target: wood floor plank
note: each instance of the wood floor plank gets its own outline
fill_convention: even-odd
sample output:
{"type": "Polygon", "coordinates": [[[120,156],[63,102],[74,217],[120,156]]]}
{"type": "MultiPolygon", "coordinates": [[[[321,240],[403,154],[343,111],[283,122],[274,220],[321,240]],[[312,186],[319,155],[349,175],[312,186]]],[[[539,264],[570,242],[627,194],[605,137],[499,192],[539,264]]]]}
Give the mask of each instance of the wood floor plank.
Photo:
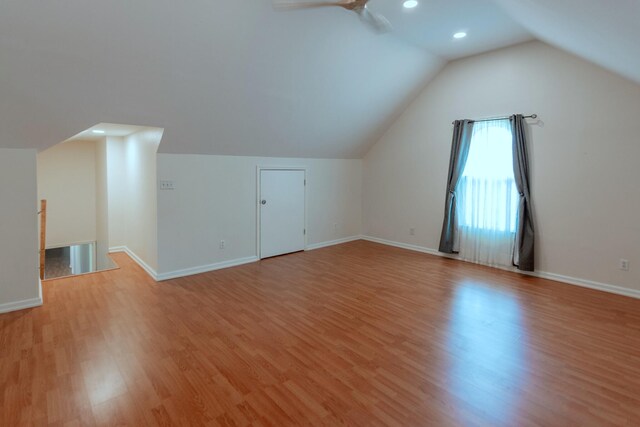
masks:
{"type": "Polygon", "coordinates": [[[362,241],[337,246],[275,258],[229,269],[157,283],[123,253],[114,256],[121,269],[91,275],[44,282],[44,306],[0,316],[0,425],[106,425],[155,426],[191,425],[252,426],[314,425],[543,426],[640,426],[640,300],[619,296],[362,241]]]}

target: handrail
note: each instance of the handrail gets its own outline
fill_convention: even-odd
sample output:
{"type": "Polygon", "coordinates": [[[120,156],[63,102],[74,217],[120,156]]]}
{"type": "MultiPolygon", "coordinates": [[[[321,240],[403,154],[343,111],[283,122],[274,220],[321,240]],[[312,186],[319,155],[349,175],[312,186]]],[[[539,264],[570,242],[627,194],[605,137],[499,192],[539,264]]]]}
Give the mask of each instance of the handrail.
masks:
{"type": "Polygon", "coordinates": [[[45,265],[46,243],[46,227],[47,205],[47,200],[40,200],[40,211],[38,212],[40,215],[40,242],[39,261],[40,279],[44,281],[45,273],[45,265]]]}

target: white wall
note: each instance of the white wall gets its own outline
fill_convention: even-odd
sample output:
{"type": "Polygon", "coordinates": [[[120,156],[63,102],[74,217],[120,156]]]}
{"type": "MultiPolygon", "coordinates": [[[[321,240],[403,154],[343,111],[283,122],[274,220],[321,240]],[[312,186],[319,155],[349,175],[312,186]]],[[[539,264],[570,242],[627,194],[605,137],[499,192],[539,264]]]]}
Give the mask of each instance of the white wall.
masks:
{"type": "Polygon", "coordinates": [[[4,183],[0,188],[0,258],[0,313],[41,304],[38,276],[38,212],[36,170],[36,151],[29,149],[0,149],[0,182],[4,183]]]}
{"type": "Polygon", "coordinates": [[[139,132],[126,137],[125,153],[126,161],[126,176],[127,198],[125,206],[126,224],[126,233],[125,238],[126,246],[155,271],[158,267],[157,252],[157,199],[156,176],[156,153],[162,138],[162,129],[139,132]]]}
{"type": "Polygon", "coordinates": [[[124,138],[120,137],[106,137],[107,163],[108,209],[108,234],[109,246],[113,248],[126,246],[125,236],[126,234],[126,218],[125,214],[127,185],[126,184],[127,174],[125,151],[126,146],[124,138]]]}
{"type": "Polygon", "coordinates": [[[91,242],[96,240],[96,143],[91,141],[73,141],[66,143],[59,144],[38,154],[37,174],[38,178],[38,198],[47,200],[48,204],[47,231],[47,247],[54,247],[65,246],[77,243],[91,242]]]}
{"type": "Polygon", "coordinates": [[[453,62],[446,66],[365,157],[363,203],[365,235],[432,249],[437,248],[442,224],[453,119],[478,118],[515,113],[537,113],[543,122],[530,126],[531,185],[537,229],[537,270],[640,290],[640,192],[637,187],[640,180],[640,145],[637,122],[640,115],[640,86],[538,41],[453,62]],[[630,259],[630,272],[618,271],[618,258],[630,259]],[[409,236],[410,227],[416,227],[416,236],[409,236]]]}
{"type": "Polygon", "coordinates": [[[108,210],[108,188],[107,143],[104,138],[95,143],[95,170],[96,176],[95,183],[96,205],[96,269],[103,270],[111,267],[108,257],[109,249],[108,210]]]}
{"type": "Polygon", "coordinates": [[[109,239],[111,248],[125,247],[153,273],[157,270],[157,205],[156,182],[156,152],[162,137],[163,129],[149,129],[123,138],[111,137],[106,138],[107,150],[109,222],[109,239]]]}
{"type": "Polygon", "coordinates": [[[307,244],[311,245],[359,235],[361,230],[361,160],[292,159],[224,156],[158,154],[158,180],[174,180],[176,190],[158,191],[158,213],[159,273],[166,273],[256,256],[256,228],[257,166],[307,166],[307,244]],[[226,249],[219,249],[220,240],[226,240],[226,249]]]}

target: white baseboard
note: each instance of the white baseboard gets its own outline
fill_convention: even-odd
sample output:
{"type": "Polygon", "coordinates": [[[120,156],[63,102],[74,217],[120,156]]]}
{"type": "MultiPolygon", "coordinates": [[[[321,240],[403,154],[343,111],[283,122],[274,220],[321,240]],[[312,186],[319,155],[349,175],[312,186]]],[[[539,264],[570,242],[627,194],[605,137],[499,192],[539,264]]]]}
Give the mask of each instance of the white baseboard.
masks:
{"type": "Polygon", "coordinates": [[[150,266],[131,250],[125,246],[120,246],[116,247],[109,247],[109,253],[116,253],[123,252],[127,254],[131,258],[142,268],[155,280],[158,281],[158,275],[154,269],[150,267],[150,266]]]}
{"type": "Polygon", "coordinates": [[[432,249],[420,246],[398,242],[388,240],[374,237],[370,236],[363,235],[360,239],[364,240],[382,244],[389,246],[392,246],[400,248],[428,254],[438,256],[445,256],[448,254],[444,254],[432,249]]]}
{"type": "Polygon", "coordinates": [[[305,250],[309,251],[331,246],[345,243],[353,241],[359,240],[363,237],[358,235],[359,236],[353,236],[324,242],[308,245],[305,250]]]}
{"type": "MultiPolygon", "coordinates": [[[[109,252],[125,252],[147,272],[155,281],[161,281],[198,274],[260,261],[257,256],[246,257],[217,263],[158,274],[136,255],[126,247],[112,247],[109,252]]],[[[636,290],[614,285],[542,271],[524,272],[515,268],[490,266],[503,270],[568,284],[640,299],[640,290],[636,290]]],[[[316,244],[308,245],[306,250],[313,250],[358,240],[364,240],[395,247],[465,262],[452,255],[442,253],[434,249],[410,244],[392,241],[371,236],[361,235],[316,244]]],[[[39,304],[33,305],[42,305],[42,298],[39,298],[39,304]]],[[[4,306],[0,306],[1,313],[4,306]]]]}
{"type": "MultiPolygon", "coordinates": [[[[615,285],[597,282],[594,281],[541,271],[527,272],[520,271],[515,268],[489,266],[491,267],[526,275],[592,289],[616,294],[640,299],[640,290],[631,289],[615,285]]],[[[436,256],[459,260],[459,261],[466,262],[448,254],[442,253],[434,249],[398,242],[364,235],[360,237],[364,240],[405,249],[424,253],[436,256]]]]}
{"type": "MultiPolygon", "coordinates": [[[[163,281],[183,277],[209,272],[221,269],[233,267],[259,261],[259,257],[255,256],[251,256],[200,266],[194,267],[157,274],[153,277],[158,281],[163,281]]],[[[359,235],[316,244],[308,245],[305,250],[313,250],[334,245],[345,243],[361,239],[359,235]]],[[[117,251],[121,249],[117,247],[109,249],[111,251],[117,251]]],[[[126,251],[126,247],[122,251],[126,251]]]]}
{"type": "Polygon", "coordinates": [[[157,281],[161,281],[204,273],[221,269],[233,267],[258,261],[260,260],[257,256],[248,257],[225,261],[207,265],[172,271],[170,272],[157,274],[155,277],[157,281]]]}
{"type": "Polygon", "coordinates": [[[43,305],[43,300],[41,296],[36,298],[19,301],[2,304],[0,304],[0,313],[5,313],[36,307],[43,305]]]}
{"type": "Polygon", "coordinates": [[[621,295],[640,299],[640,290],[635,290],[615,285],[592,281],[590,280],[561,275],[547,272],[534,272],[529,275],[541,278],[560,282],[573,285],[621,295]]]}

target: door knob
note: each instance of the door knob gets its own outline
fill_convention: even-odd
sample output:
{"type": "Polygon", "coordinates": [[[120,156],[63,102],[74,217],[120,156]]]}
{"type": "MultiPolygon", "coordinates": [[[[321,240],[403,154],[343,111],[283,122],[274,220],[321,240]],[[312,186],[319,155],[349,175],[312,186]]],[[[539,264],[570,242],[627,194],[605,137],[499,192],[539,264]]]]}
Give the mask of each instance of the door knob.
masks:
{"type": "Polygon", "coordinates": [[[267,201],[265,200],[261,200],[261,204],[264,205],[266,205],[267,201]]]}

